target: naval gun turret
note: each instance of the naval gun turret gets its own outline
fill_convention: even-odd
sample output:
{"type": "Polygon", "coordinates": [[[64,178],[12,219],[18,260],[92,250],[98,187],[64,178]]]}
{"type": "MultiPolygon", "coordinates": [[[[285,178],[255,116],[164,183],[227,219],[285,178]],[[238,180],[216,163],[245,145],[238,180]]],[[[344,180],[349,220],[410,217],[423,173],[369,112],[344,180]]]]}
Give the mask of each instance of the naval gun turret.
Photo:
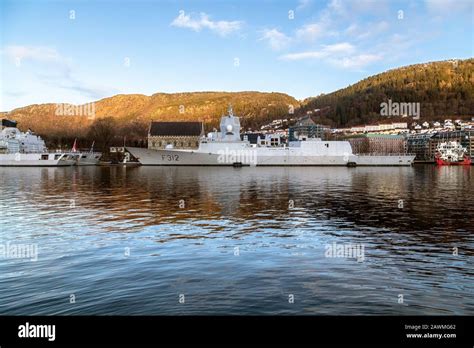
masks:
{"type": "Polygon", "coordinates": [[[228,110],[228,115],[223,115],[220,123],[221,139],[224,141],[240,141],[240,122],[239,117],[234,116],[233,113],[232,107],[230,104],[228,110]]]}

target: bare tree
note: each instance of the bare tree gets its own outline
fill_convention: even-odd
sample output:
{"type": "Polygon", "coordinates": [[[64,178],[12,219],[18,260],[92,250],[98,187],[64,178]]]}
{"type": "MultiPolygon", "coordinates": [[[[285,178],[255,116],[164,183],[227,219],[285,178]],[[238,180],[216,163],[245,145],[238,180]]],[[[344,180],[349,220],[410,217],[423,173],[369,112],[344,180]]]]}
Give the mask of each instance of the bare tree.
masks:
{"type": "Polygon", "coordinates": [[[96,142],[96,143],[101,150],[103,154],[107,154],[109,151],[109,147],[111,143],[116,135],[117,129],[117,124],[114,118],[110,117],[103,118],[97,119],[91,124],[88,134],[88,138],[96,142]]]}

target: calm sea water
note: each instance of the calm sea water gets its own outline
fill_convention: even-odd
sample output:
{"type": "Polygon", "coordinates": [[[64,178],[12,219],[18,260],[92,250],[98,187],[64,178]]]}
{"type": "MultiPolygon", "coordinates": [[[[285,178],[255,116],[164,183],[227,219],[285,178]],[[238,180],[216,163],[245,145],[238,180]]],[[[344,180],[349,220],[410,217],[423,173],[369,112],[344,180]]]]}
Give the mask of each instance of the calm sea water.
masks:
{"type": "Polygon", "coordinates": [[[117,315],[248,314],[350,314],[427,314],[474,314],[474,168],[423,166],[408,168],[224,168],[176,167],[102,168],[96,167],[62,168],[0,168],[0,205],[1,211],[0,252],[0,314],[94,314],[117,315]],[[363,247],[363,259],[353,258],[349,253],[330,256],[328,246],[363,247]],[[37,246],[37,260],[12,257],[12,247],[37,246]]]}

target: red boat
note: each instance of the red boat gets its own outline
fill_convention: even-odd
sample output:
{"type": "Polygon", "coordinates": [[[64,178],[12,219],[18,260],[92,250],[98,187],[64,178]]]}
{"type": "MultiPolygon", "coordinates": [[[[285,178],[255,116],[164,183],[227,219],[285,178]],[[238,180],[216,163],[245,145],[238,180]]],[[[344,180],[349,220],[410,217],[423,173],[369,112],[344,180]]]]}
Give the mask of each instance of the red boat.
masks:
{"type": "Polygon", "coordinates": [[[472,161],[470,157],[466,156],[465,155],[462,161],[448,161],[444,160],[439,157],[436,157],[436,163],[439,165],[471,165],[472,161]]]}
{"type": "Polygon", "coordinates": [[[458,142],[454,141],[446,142],[440,143],[437,147],[437,152],[435,157],[437,165],[471,165],[471,159],[466,153],[466,149],[461,146],[458,142]]]}

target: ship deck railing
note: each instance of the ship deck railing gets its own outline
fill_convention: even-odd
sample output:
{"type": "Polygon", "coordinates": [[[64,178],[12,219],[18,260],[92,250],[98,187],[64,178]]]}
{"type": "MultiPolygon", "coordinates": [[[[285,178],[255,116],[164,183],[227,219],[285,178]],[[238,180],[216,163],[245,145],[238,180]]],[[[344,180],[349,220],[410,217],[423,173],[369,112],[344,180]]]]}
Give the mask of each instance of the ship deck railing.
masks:
{"type": "Polygon", "coordinates": [[[417,154],[411,153],[357,153],[354,155],[363,156],[414,156],[417,154]]]}

